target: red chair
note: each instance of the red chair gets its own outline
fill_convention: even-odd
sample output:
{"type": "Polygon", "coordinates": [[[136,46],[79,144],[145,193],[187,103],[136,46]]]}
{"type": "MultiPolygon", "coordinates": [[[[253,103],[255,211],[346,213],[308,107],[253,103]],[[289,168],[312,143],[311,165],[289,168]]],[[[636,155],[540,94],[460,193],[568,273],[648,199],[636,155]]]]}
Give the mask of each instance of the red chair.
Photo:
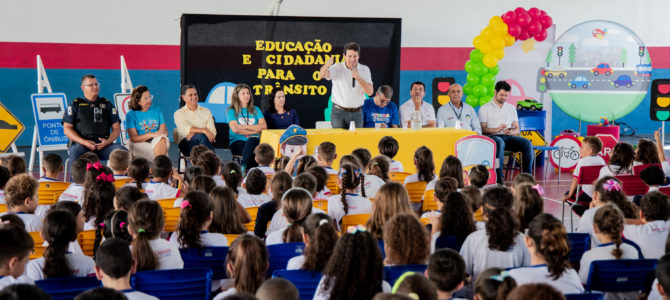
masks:
{"type": "Polygon", "coordinates": [[[670,196],[670,187],[662,187],[664,188],[659,188],[658,191],[669,196],[670,196]]]}
{"type": "MultiPolygon", "coordinates": [[[[588,184],[593,184],[597,180],[599,176],[600,170],[604,165],[600,165],[596,166],[581,166],[578,179],[578,185],[577,189],[575,193],[575,199],[570,200],[563,203],[568,204],[571,209],[573,205],[577,204],[584,205],[588,206],[588,203],[579,203],[576,199],[577,199],[581,189],[581,185],[588,184]]],[[[564,221],[565,213],[565,205],[562,205],[562,222],[564,221]]],[[[570,218],[571,224],[571,231],[574,231],[573,222],[573,217],[570,218]]]]}
{"type": "Polygon", "coordinates": [[[660,164],[645,164],[641,165],[633,166],[633,175],[638,175],[639,177],[640,172],[648,167],[653,166],[657,166],[662,169],[662,165],[660,164]]]}
{"type": "Polygon", "coordinates": [[[622,187],[625,194],[629,196],[642,195],[646,194],[649,188],[642,180],[638,175],[620,175],[615,177],[622,182],[622,187]]]}

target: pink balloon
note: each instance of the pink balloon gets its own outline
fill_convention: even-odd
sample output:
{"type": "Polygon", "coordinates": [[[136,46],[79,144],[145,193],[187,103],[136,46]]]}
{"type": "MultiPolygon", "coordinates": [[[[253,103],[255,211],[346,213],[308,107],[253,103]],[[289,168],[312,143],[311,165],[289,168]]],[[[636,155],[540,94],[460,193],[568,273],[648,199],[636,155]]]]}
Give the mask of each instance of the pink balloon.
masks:
{"type": "Polygon", "coordinates": [[[523,31],[519,34],[519,36],[515,37],[518,39],[516,40],[520,40],[523,41],[528,39],[529,37],[530,39],[530,34],[526,31],[525,30],[523,31]]]}
{"type": "Polygon", "coordinates": [[[535,40],[539,42],[546,40],[547,36],[547,31],[545,30],[543,30],[537,34],[534,35],[535,40]]]}
{"type": "Polygon", "coordinates": [[[527,13],[517,14],[517,24],[524,28],[528,26],[532,20],[531,16],[527,13]]]}
{"type": "Polygon", "coordinates": [[[543,10],[541,10],[540,13],[541,16],[547,16],[547,13],[543,10]]]}
{"type": "Polygon", "coordinates": [[[539,33],[543,30],[542,23],[541,25],[540,21],[534,20],[528,25],[527,29],[528,33],[532,35],[535,35],[539,33]]]}
{"type": "Polygon", "coordinates": [[[543,28],[545,29],[550,27],[553,23],[553,21],[551,17],[547,15],[539,18],[540,23],[541,23],[543,28]]]}
{"type": "Polygon", "coordinates": [[[518,15],[524,13],[526,13],[526,10],[522,7],[518,7],[513,11],[518,15]]]}
{"type": "Polygon", "coordinates": [[[523,30],[520,25],[513,23],[515,24],[509,24],[508,27],[508,32],[511,36],[516,37],[520,35],[523,30]]]}
{"type": "Polygon", "coordinates": [[[508,25],[516,23],[516,13],[513,11],[509,11],[505,13],[502,16],[503,21],[508,25]]]}
{"type": "Polygon", "coordinates": [[[541,16],[541,13],[539,9],[535,7],[531,7],[527,12],[533,19],[536,19],[541,16]]]}

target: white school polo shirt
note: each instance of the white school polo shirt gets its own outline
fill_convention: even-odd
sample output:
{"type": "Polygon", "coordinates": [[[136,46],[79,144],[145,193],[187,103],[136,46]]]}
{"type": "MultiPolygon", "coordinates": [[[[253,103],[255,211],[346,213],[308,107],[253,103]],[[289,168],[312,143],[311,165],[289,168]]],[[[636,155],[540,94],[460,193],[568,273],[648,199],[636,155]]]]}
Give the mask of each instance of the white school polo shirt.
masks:
{"type": "Polygon", "coordinates": [[[665,246],[668,233],[670,229],[670,221],[656,220],[658,221],[652,221],[642,225],[624,225],[623,237],[636,243],[641,249],[645,259],[660,259],[665,253],[665,246]]]}
{"type": "Polygon", "coordinates": [[[515,236],[514,240],[515,244],[510,247],[507,251],[492,250],[489,248],[488,237],[485,229],[478,230],[468,235],[461,248],[460,253],[464,260],[466,265],[466,270],[474,279],[480,273],[486,269],[493,267],[503,268],[501,269],[516,267],[526,266],[530,264],[530,254],[524,242],[524,238],[523,234],[519,233],[515,236]]]}
{"type": "MultiPolygon", "coordinates": [[[[345,108],[357,108],[363,106],[365,98],[365,92],[359,82],[355,80],[353,80],[352,71],[346,67],[345,63],[341,62],[332,65],[328,70],[330,74],[330,79],[332,83],[332,101],[333,103],[345,108]]],[[[372,85],[371,73],[369,67],[359,63],[356,67],[360,76],[366,82],[372,85]]]]}
{"type": "MultiPolygon", "coordinates": [[[[518,122],[518,118],[516,109],[510,103],[504,102],[502,108],[496,104],[495,98],[479,108],[478,116],[481,123],[487,123],[486,126],[488,128],[498,128],[501,124],[505,124],[507,128],[511,127],[513,122],[518,122]]],[[[502,134],[502,131],[497,133],[502,134]]]]}
{"type": "MultiPolygon", "coordinates": [[[[78,277],[84,277],[95,273],[94,266],[95,268],[95,263],[92,258],[82,254],[66,253],[65,255],[69,266],[72,271],[73,276],[78,277]]],[[[27,278],[34,281],[46,279],[43,272],[45,261],[45,257],[41,257],[29,261],[26,267],[24,274],[27,278]]]]}
{"type": "Polygon", "coordinates": [[[574,293],[583,293],[585,289],[582,285],[577,272],[572,268],[565,269],[559,278],[555,280],[551,276],[546,265],[533,266],[513,269],[509,271],[509,275],[514,278],[518,285],[534,283],[544,283],[552,286],[558,290],[563,294],[574,293]]]}
{"type": "MultiPolygon", "coordinates": [[[[422,101],[422,104],[420,109],[421,115],[422,126],[428,125],[428,121],[436,121],[436,116],[435,111],[432,105],[426,101],[422,101]]],[[[405,123],[412,119],[412,115],[416,108],[414,103],[411,98],[401,105],[399,109],[400,113],[401,123],[405,123]]]]}
{"type": "Polygon", "coordinates": [[[158,238],[159,239],[150,240],[149,243],[153,252],[155,253],[158,259],[158,265],[156,270],[177,269],[183,269],[184,264],[182,259],[177,245],[171,243],[166,240],[158,238]]]}

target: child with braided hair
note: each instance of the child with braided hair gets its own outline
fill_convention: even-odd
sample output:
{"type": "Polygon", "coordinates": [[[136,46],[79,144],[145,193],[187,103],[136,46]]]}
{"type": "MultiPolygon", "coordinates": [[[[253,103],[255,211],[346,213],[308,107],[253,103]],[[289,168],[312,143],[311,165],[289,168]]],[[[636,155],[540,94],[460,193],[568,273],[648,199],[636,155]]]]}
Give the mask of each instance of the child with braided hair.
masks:
{"type": "Polygon", "coordinates": [[[302,226],[303,232],[302,234],[305,247],[302,255],[291,258],[287,264],[286,270],[303,269],[313,271],[322,272],[332,254],[338,239],[338,233],[335,225],[332,219],[324,213],[315,213],[308,216],[302,226]]]}
{"type": "Polygon", "coordinates": [[[531,259],[530,266],[517,268],[510,270],[509,275],[514,278],[518,285],[534,283],[544,283],[552,286],[564,294],[571,293],[583,293],[584,289],[576,271],[569,266],[568,259],[570,248],[568,244],[566,230],[562,223],[552,215],[544,213],[536,216],[529,225],[528,232],[525,238],[525,243],[530,253],[531,259]]]}
{"type": "Polygon", "coordinates": [[[365,191],[363,188],[360,196],[356,193],[356,189],[364,182],[364,175],[358,166],[351,164],[345,164],[341,166],[338,176],[341,191],[341,195],[331,196],[328,200],[328,215],[332,217],[339,226],[343,217],[347,215],[360,214],[370,214],[372,210],[372,204],[370,200],[366,198],[365,191]]]}

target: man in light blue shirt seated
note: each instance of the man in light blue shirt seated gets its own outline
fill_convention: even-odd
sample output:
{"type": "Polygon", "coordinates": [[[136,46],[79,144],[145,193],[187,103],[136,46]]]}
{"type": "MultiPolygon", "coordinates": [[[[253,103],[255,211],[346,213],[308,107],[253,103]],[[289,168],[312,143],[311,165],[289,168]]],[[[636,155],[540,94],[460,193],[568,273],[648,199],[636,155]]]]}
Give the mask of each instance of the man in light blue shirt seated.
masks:
{"type": "Polygon", "coordinates": [[[387,85],[381,85],[378,89],[374,97],[366,99],[363,106],[364,127],[370,128],[375,127],[375,123],[379,123],[381,128],[395,128],[399,127],[399,114],[397,105],[390,100],[393,94],[393,88],[387,85]]]}
{"type": "Polygon", "coordinates": [[[461,85],[457,84],[453,84],[449,87],[448,94],[450,101],[439,108],[436,117],[438,124],[443,124],[444,127],[455,127],[475,131],[480,135],[482,134],[481,125],[477,113],[473,107],[463,102],[462,99],[463,93],[461,85]]]}

